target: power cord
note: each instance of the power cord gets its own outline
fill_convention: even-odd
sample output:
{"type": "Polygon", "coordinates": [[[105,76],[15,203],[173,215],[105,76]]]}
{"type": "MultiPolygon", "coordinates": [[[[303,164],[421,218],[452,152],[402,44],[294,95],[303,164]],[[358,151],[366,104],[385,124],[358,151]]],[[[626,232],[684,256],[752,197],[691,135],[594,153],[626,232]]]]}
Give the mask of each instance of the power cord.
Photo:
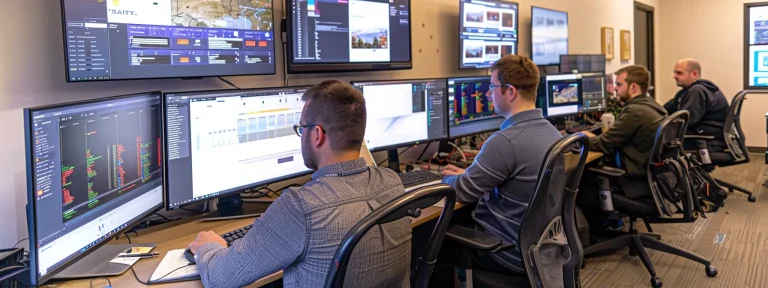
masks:
{"type": "Polygon", "coordinates": [[[29,238],[26,238],[22,239],[15,243],[12,247],[13,248],[14,248],[21,243],[26,240],[29,240],[29,238]]]}
{"type": "Polygon", "coordinates": [[[227,80],[221,76],[219,76],[218,79],[219,79],[227,84],[232,87],[236,89],[240,90],[241,88],[235,85],[231,82],[227,80]]]}
{"type": "MultiPolygon", "coordinates": [[[[129,268],[132,272],[136,280],[141,284],[146,285],[150,285],[149,280],[145,282],[140,279],[137,274],[133,267],[134,266],[129,267],[129,268]]],[[[189,265],[182,266],[175,269],[169,272],[156,280],[161,280],[175,272],[183,268],[184,268],[195,265],[196,264],[187,264],[189,265]]]]}
{"type": "Polygon", "coordinates": [[[93,281],[96,280],[102,279],[106,280],[110,288],[111,287],[113,286],[111,282],[108,278],[103,278],[103,277],[101,278],[94,278],[89,281],[89,286],[92,288],[93,288],[93,281]]]}

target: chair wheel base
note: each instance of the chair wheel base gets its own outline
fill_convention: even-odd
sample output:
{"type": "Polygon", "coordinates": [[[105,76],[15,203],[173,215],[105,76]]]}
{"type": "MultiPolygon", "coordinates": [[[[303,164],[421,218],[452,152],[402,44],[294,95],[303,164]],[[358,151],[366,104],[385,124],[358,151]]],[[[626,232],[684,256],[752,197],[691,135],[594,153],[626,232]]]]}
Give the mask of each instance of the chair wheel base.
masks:
{"type": "Polygon", "coordinates": [[[710,277],[715,277],[718,273],[717,269],[713,266],[707,266],[705,270],[707,276],[710,277]]]}
{"type": "Polygon", "coordinates": [[[756,202],[756,197],[754,196],[749,196],[748,199],[749,202],[756,202]]]}
{"type": "Polygon", "coordinates": [[[661,288],[663,284],[660,278],[658,277],[655,277],[651,278],[651,284],[653,288],[661,288]]]}

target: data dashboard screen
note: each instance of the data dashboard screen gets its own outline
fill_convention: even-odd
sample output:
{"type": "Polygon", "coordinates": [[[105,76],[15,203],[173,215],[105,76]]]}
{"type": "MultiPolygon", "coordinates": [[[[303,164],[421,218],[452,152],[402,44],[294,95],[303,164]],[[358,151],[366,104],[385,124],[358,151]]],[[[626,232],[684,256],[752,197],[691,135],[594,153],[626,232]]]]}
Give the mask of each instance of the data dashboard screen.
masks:
{"type": "Polygon", "coordinates": [[[503,56],[511,54],[517,54],[518,34],[518,3],[495,0],[478,1],[474,0],[460,0],[460,29],[459,33],[460,43],[459,56],[460,62],[459,69],[487,68],[503,56]]]}
{"type": "Polygon", "coordinates": [[[169,78],[269,74],[275,74],[275,56],[272,0],[240,0],[236,1],[212,0],[61,0],[63,6],[64,42],[66,54],[67,82],[128,79],[169,78]]]}
{"type": "Polygon", "coordinates": [[[535,64],[540,65],[557,65],[560,60],[560,55],[568,54],[568,43],[569,39],[568,20],[568,13],[564,12],[532,6],[532,10],[531,14],[532,20],[531,26],[532,52],[532,59],[535,64]]]}
{"type": "Polygon", "coordinates": [[[768,89],[768,6],[763,3],[757,3],[755,4],[747,4],[745,7],[747,14],[745,28],[748,31],[749,39],[745,39],[745,47],[747,54],[744,58],[745,64],[744,66],[746,70],[744,74],[745,80],[745,88],[753,88],[768,89]]]}
{"type": "Polygon", "coordinates": [[[301,98],[308,87],[284,87],[271,89],[237,90],[174,93],[165,93],[167,162],[167,207],[172,208],[202,200],[242,191],[246,189],[301,175],[310,172],[304,163],[301,151],[301,141],[292,126],[299,123],[304,103],[301,98]]]}
{"type": "Polygon", "coordinates": [[[365,143],[368,148],[375,151],[390,149],[431,141],[443,140],[448,138],[448,127],[446,79],[430,79],[426,80],[409,80],[387,81],[355,82],[351,83],[362,91],[366,102],[367,118],[365,137],[365,143]]]}
{"type": "Polygon", "coordinates": [[[494,109],[490,87],[490,77],[473,77],[469,78],[448,78],[449,124],[449,134],[450,138],[462,137],[481,133],[499,129],[501,125],[505,120],[503,116],[497,115],[494,109]]]}
{"type": "Polygon", "coordinates": [[[607,98],[605,78],[607,76],[601,73],[597,73],[595,74],[582,74],[582,87],[583,103],[581,111],[584,112],[588,112],[605,111],[607,98]]]}
{"type": "Polygon", "coordinates": [[[288,29],[291,41],[289,41],[289,72],[303,72],[329,70],[356,70],[363,69],[372,70],[397,68],[390,65],[375,66],[369,63],[407,63],[405,68],[410,68],[411,54],[410,0],[351,0],[347,1],[327,0],[286,0],[289,7],[288,29]],[[328,64],[347,64],[333,66],[328,64]]]}
{"type": "Polygon", "coordinates": [[[97,244],[111,240],[114,234],[161,207],[163,200],[161,99],[158,92],[115,98],[108,98],[87,103],[61,105],[52,107],[27,110],[28,140],[32,182],[30,199],[34,202],[31,221],[36,233],[32,236],[37,278],[44,279],[51,277],[57,269],[66,267],[67,262],[82,254],[88,254],[97,244]]]}

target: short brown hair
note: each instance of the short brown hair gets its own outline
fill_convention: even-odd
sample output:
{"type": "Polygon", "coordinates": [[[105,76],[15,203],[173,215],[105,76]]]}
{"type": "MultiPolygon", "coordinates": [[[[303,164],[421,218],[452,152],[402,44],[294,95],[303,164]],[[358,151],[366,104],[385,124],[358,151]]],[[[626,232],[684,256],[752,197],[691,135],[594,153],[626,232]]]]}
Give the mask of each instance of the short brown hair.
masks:
{"type": "Polygon", "coordinates": [[[359,150],[363,142],[365,133],[367,116],[365,100],[362,92],[345,82],[337,80],[327,80],[309,88],[302,96],[302,100],[308,102],[304,117],[306,124],[313,124],[320,125],[328,136],[331,149],[338,152],[345,151],[359,150]]]}
{"type": "Polygon", "coordinates": [[[650,80],[650,72],[644,66],[640,65],[632,65],[620,69],[615,72],[617,76],[623,73],[627,73],[625,80],[627,83],[627,85],[633,84],[637,84],[644,95],[647,91],[649,86],[650,80]]]}
{"type": "MultiPolygon", "coordinates": [[[[496,61],[491,67],[491,71],[497,71],[498,80],[502,85],[507,84],[511,85],[518,89],[523,98],[531,101],[535,101],[540,79],[539,72],[537,65],[528,57],[510,54],[496,61]]],[[[503,87],[502,92],[507,88],[503,87]]]]}

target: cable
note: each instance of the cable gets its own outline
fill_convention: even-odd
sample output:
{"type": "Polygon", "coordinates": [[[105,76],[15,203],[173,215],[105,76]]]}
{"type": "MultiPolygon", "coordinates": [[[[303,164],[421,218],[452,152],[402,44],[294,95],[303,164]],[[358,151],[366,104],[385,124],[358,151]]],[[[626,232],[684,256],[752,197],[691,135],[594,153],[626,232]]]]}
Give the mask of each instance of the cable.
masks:
{"type": "Polygon", "coordinates": [[[165,220],[170,221],[168,222],[172,221],[171,219],[167,218],[167,217],[160,214],[156,212],[154,213],[152,214],[154,214],[158,216],[159,216],[165,220]]]}
{"type": "MultiPolygon", "coordinates": [[[[402,151],[398,153],[398,155],[402,155],[403,154],[407,151],[416,146],[410,146],[406,148],[402,151]]],[[[388,158],[386,158],[380,162],[376,165],[377,167],[382,165],[384,162],[388,161],[388,158]]]]}
{"type": "Polygon", "coordinates": [[[127,233],[123,233],[123,234],[128,240],[129,244],[132,244],[132,240],[131,239],[128,235],[127,233]]]}
{"type": "Polygon", "coordinates": [[[11,266],[0,269],[0,273],[9,273],[0,277],[0,283],[4,282],[6,280],[10,279],[15,276],[30,270],[30,268],[23,266],[11,266]],[[8,272],[13,270],[16,269],[18,269],[12,272],[8,272]]]}
{"type": "Polygon", "coordinates": [[[102,277],[100,278],[94,278],[89,281],[89,286],[92,288],[93,288],[93,281],[96,280],[101,279],[105,279],[108,283],[110,288],[111,287],[113,286],[111,282],[108,278],[102,277]]]}
{"type": "MultiPolygon", "coordinates": [[[[467,162],[467,160],[464,153],[459,146],[449,141],[447,143],[455,148],[457,152],[459,152],[461,156],[463,161],[466,162],[467,162]]],[[[448,158],[449,162],[451,160],[450,158],[453,153],[452,151],[448,156],[448,158]]]]}
{"type": "Polygon", "coordinates": [[[231,82],[227,80],[221,76],[219,76],[218,79],[219,79],[227,84],[232,87],[236,89],[240,90],[241,88],[235,85],[231,82]]]}
{"type": "MultiPolygon", "coordinates": [[[[183,268],[184,268],[195,265],[196,264],[187,264],[189,265],[182,266],[175,269],[169,272],[156,280],[156,281],[161,280],[173,273],[183,268]]],[[[132,266],[129,269],[132,271],[135,278],[140,284],[147,285],[151,285],[149,282],[149,280],[145,282],[139,279],[139,278],[132,266]]]]}
{"type": "Polygon", "coordinates": [[[13,248],[15,248],[17,245],[26,240],[29,240],[29,238],[26,238],[22,239],[15,243],[12,247],[13,248]]]}

